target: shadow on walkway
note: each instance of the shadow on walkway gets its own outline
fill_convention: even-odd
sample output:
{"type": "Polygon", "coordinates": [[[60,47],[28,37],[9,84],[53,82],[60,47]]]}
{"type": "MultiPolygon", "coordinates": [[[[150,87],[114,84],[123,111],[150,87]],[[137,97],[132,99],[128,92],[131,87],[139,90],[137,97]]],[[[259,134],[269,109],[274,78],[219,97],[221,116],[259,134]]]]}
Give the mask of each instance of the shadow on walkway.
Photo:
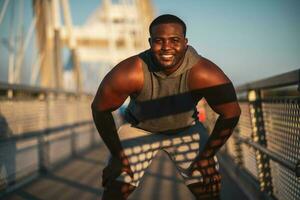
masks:
{"type": "MultiPolygon", "coordinates": [[[[101,172],[104,167],[107,154],[106,148],[102,145],[101,146],[91,150],[84,154],[76,157],[69,162],[56,169],[52,172],[45,175],[41,175],[39,178],[17,190],[4,198],[8,200],[54,200],[65,200],[82,199],[86,200],[91,199],[99,199],[103,190],[101,186],[101,172]]],[[[135,191],[129,199],[134,200],[194,200],[194,198],[183,182],[183,181],[173,165],[169,160],[167,156],[160,152],[146,173],[144,178],[141,183],[139,188],[135,191]]],[[[226,174],[222,172],[223,177],[222,188],[222,200],[232,199],[247,200],[246,196],[241,192],[236,184],[232,182],[226,174]]]]}

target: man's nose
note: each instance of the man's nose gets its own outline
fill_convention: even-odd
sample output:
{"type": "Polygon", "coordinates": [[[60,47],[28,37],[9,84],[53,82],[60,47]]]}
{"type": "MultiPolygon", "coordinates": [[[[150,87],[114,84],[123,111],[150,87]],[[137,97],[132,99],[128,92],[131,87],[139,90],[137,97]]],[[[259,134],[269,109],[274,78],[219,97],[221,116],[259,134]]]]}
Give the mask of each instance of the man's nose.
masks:
{"type": "Polygon", "coordinates": [[[170,41],[166,40],[164,41],[163,41],[162,45],[162,49],[165,50],[167,50],[171,48],[171,44],[170,41]]]}

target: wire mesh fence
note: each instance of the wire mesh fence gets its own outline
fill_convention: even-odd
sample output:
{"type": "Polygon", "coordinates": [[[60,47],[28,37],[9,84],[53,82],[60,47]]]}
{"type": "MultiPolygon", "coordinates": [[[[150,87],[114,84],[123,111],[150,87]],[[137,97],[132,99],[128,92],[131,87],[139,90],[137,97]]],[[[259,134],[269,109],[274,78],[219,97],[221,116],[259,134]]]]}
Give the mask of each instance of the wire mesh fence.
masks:
{"type": "MultiPolygon", "coordinates": [[[[241,170],[249,174],[258,185],[260,190],[270,199],[289,200],[295,200],[300,198],[300,106],[299,83],[300,69],[291,72],[253,83],[238,87],[237,92],[242,112],[239,123],[236,128],[232,136],[222,150],[222,154],[227,154],[241,170]]],[[[213,123],[216,117],[206,104],[207,120],[206,126],[212,129],[213,123]]]]}
{"type": "Polygon", "coordinates": [[[30,87],[26,87],[4,84],[0,84],[0,170],[0,191],[8,190],[18,183],[27,178],[44,170],[48,170],[74,155],[100,142],[98,134],[92,122],[92,117],[90,112],[90,107],[92,96],[87,94],[78,94],[54,90],[49,90],[30,87]]]}

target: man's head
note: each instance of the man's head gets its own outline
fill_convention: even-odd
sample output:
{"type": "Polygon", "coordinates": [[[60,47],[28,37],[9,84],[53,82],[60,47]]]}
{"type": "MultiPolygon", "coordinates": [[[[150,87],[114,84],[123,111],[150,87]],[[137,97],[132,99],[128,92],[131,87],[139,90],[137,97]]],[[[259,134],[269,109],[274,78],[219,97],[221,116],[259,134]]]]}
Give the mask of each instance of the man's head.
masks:
{"type": "Polygon", "coordinates": [[[149,42],[151,49],[152,55],[154,62],[158,65],[164,70],[167,75],[173,72],[179,67],[183,60],[187,46],[187,40],[185,36],[186,32],[186,26],[184,22],[179,18],[173,15],[165,14],[167,15],[162,15],[153,20],[149,28],[150,35],[149,42]]]}
{"type": "Polygon", "coordinates": [[[164,14],[159,16],[152,21],[149,27],[149,32],[150,36],[152,35],[152,31],[153,27],[160,24],[164,24],[173,23],[181,25],[184,37],[186,36],[186,24],[178,17],[174,15],[168,14],[164,14]]]}

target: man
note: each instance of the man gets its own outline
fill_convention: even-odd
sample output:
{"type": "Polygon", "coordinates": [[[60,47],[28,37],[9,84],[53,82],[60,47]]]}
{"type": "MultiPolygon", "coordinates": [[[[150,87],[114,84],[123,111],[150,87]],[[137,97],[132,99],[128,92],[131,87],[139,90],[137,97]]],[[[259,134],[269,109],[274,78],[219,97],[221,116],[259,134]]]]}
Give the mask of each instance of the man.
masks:
{"type": "Polygon", "coordinates": [[[165,151],[176,166],[187,186],[197,199],[219,199],[220,185],[220,177],[215,154],[230,136],[239,119],[240,110],[232,83],[216,65],[207,59],[198,55],[196,51],[189,45],[186,37],[186,25],[179,17],[167,14],[154,19],[149,28],[150,36],[149,41],[150,49],[132,57],[126,59],[113,68],[106,76],[100,85],[92,105],[93,117],[98,130],[111,155],[108,165],[103,171],[104,200],[111,199],[126,199],[137,186],[145,171],[159,150],[165,151]],[[219,114],[214,128],[209,137],[202,125],[197,119],[196,105],[203,96],[215,112],[219,114]],[[129,124],[121,126],[117,132],[111,112],[121,106],[128,96],[131,100],[126,110],[125,117],[129,124]]]}

